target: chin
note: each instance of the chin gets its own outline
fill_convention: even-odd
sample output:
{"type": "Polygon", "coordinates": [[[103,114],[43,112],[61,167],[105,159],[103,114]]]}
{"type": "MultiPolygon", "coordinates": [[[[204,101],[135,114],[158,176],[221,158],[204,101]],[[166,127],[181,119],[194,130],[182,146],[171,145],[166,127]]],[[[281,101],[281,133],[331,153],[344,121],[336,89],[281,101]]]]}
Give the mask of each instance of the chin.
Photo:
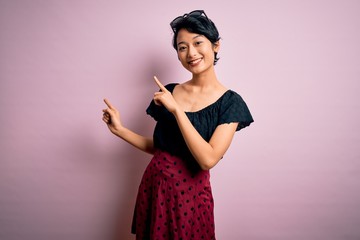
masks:
{"type": "Polygon", "coordinates": [[[211,69],[209,68],[196,68],[194,69],[188,68],[188,71],[192,73],[194,75],[200,75],[209,71],[211,69]]]}

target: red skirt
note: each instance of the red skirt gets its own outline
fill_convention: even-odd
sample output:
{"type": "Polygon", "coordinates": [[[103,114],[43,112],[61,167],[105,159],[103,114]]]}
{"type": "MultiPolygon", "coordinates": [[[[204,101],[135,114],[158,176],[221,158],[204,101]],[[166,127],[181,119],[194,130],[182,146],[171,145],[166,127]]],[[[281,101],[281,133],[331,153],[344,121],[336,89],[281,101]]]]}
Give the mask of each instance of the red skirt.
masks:
{"type": "Polygon", "coordinates": [[[213,215],[214,204],[211,189],[209,171],[201,170],[196,163],[187,161],[163,151],[157,150],[145,171],[139,187],[132,224],[132,233],[136,234],[136,240],[199,240],[197,239],[215,240],[214,213],[213,215]]]}

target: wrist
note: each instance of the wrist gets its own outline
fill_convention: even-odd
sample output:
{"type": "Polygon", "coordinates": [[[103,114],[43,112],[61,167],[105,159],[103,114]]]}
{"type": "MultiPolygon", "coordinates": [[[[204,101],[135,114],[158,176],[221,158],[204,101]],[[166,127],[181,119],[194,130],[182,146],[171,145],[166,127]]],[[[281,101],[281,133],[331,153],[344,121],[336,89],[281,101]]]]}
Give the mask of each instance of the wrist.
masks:
{"type": "Polygon", "coordinates": [[[125,134],[127,129],[125,127],[121,126],[119,127],[118,127],[115,129],[114,129],[113,133],[117,136],[122,138],[125,134]]]}
{"type": "Polygon", "coordinates": [[[184,113],[184,112],[180,107],[176,107],[173,112],[172,112],[175,117],[178,117],[179,115],[184,113]]]}

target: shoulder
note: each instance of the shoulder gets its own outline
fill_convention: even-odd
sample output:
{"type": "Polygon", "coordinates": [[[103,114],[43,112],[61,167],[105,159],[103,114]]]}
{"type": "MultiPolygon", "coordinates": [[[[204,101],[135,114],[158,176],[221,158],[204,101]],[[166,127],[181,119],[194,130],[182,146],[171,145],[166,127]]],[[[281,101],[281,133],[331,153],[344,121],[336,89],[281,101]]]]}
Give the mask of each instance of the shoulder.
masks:
{"type": "Polygon", "coordinates": [[[243,98],[235,91],[230,89],[229,89],[224,93],[223,98],[223,99],[222,103],[224,104],[228,104],[244,102],[243,98]]]}
{"type": "Polygon", "coordinates": [[[235,112],[239,113],[244,112],[249,112],[247,105],[243,99],[240,95],[240,94],[233,90],[229,89],[230,90],[227,90],[225,94],[221,97],[221,101],[219,103],[220,114],[227,114],[230,112],[235,112]]]}
{"type": "Polygon", "coordinates": [[[174,88],[178,85],[180,84],[178,83],[168,83],[170,84],[166,84],[165,87],[168,91],[173,92],[174,88]]]}

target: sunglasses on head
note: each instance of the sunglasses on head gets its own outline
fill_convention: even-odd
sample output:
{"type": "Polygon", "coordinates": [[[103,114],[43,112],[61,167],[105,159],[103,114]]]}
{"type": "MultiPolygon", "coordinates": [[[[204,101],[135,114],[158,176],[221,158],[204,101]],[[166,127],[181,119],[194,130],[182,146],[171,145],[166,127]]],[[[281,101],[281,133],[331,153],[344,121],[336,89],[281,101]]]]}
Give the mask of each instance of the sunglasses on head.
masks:
{"type": "Polygon", "coordinates": [[[171,27],[174,33],[175,33],[177,28],[176,27],[179,22],[183,19],[189,17],[197,17],[204,16],[207,20],[208,18],[204,11],[202,10],[195,10],[191,12],[175,18],[170,24],[171,27]]]}

